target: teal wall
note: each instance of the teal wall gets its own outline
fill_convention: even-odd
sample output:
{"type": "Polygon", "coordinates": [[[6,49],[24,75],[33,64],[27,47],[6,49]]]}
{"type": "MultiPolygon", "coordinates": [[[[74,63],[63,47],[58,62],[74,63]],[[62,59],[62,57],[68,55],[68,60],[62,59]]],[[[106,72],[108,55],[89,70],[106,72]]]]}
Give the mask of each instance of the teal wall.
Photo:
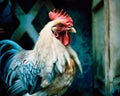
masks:
{"type": "MultiPolygon", "coordinates": [[[[75,34],[71,34],[72,40],[71,45],[72,47],[77,53],[81,62],[83,70],[83,74],[82,74],[78,72],[77,73],[76,78],[74,82],[72,88],[71,86],[71,90],[75,90],[76,93],[76,91],[79,93],[74,96],[80,96],[78,95],[82,94],[82,96],[91,96],[94,94],[92,93],[93,87],[93,80],[92,63],[93,65],[92,58],[92,38],[91,33],[92,35],[91,28],[91,14],[89,13],[90,9],[87,11],[72,10],[68,10],[69,13],[72,18],[73,18],[74,22],[74,26],[76,29],[77,33],[75,34]]],[[[74,91],[73,94],[75,94],[74,91]]],[[[67,95],[69,96],[71,94],[67,95]]]]}

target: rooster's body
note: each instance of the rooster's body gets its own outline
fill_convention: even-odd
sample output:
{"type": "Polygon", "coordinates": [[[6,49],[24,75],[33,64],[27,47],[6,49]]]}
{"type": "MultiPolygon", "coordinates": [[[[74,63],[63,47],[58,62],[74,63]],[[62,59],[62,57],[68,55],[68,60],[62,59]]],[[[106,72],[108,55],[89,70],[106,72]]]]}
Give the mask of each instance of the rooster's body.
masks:
{"type": "MultiPolygon", "coordinates": [[[[61,96],[67,89],[71,84],[74,78],[74,76],[76,71],[76,67],[77,65],[82,72],[80,62],[74,50],[68,45],[70,41],[69,38],[69,31],[75,31],[72,26],[65,25],[66,23],[66,18],[62,19],[57,19],[53,20],[54,18],[50,16],[53,21],[51,21],[47,24],[45,26],[41,31],[38,40],[35,45],[33,49],[34,50],[26,50],[22,49],[19,45],[12,41],[8,40],[4,40],[0,42],[0,47],[1,45],[0,52],[0,74],[3,81],[8,91],[8,94],[12,96],[21,95],[19,96],[24,95],[24,96],[32,94],[32,96],[50,96],[57,95],[61,96]]],[[[61,12],[59,15],[62,14],[61,12]]]]}

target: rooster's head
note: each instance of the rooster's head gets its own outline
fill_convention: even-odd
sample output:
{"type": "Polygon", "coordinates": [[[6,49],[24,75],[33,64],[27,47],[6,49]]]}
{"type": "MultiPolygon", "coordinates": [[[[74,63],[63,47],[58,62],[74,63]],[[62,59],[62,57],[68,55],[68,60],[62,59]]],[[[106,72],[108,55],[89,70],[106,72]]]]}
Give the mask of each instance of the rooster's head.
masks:
{"type": "Polygon", "coordinates": [[[60,40],[63,45],[66,46],[70,43],[70,37],[69,33],[71,32],[75,33],[76,31],[73,26],[73,20],[72,19],[65,11],[61,10],[57,10],[53,9],[55,10],[49,12],[49,17],[53,22],[54,20],[54,24],[51,29],[55,37],[59,40],[60,40]]]}

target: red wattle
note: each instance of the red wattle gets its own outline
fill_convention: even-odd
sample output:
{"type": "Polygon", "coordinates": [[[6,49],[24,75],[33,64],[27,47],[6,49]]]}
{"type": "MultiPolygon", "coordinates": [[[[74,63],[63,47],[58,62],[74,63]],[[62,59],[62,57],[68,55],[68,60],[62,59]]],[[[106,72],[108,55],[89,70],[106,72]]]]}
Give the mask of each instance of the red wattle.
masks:
{"type": "Polygon", "coordinates": [[[67,46],[70,42],[70,36],[68,32],[63,32],[60,37],[60,40],[64,46],[67,46]]]}

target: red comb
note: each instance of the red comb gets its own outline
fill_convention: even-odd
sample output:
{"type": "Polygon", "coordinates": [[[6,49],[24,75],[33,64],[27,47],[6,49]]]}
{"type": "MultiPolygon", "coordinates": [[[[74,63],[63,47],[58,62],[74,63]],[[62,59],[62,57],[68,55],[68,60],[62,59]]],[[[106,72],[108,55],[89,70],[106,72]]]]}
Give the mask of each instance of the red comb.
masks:
{"type": "Polygon", "coordinates": [[[69,27],[73,26],[73,21],[71,17],[62,9],[63,10],[58,10],[54,9],[54,10],[49,12],[49,18],[52,20],[60,19],[64,19],[66,21],[66,25],[69,27]]]}

